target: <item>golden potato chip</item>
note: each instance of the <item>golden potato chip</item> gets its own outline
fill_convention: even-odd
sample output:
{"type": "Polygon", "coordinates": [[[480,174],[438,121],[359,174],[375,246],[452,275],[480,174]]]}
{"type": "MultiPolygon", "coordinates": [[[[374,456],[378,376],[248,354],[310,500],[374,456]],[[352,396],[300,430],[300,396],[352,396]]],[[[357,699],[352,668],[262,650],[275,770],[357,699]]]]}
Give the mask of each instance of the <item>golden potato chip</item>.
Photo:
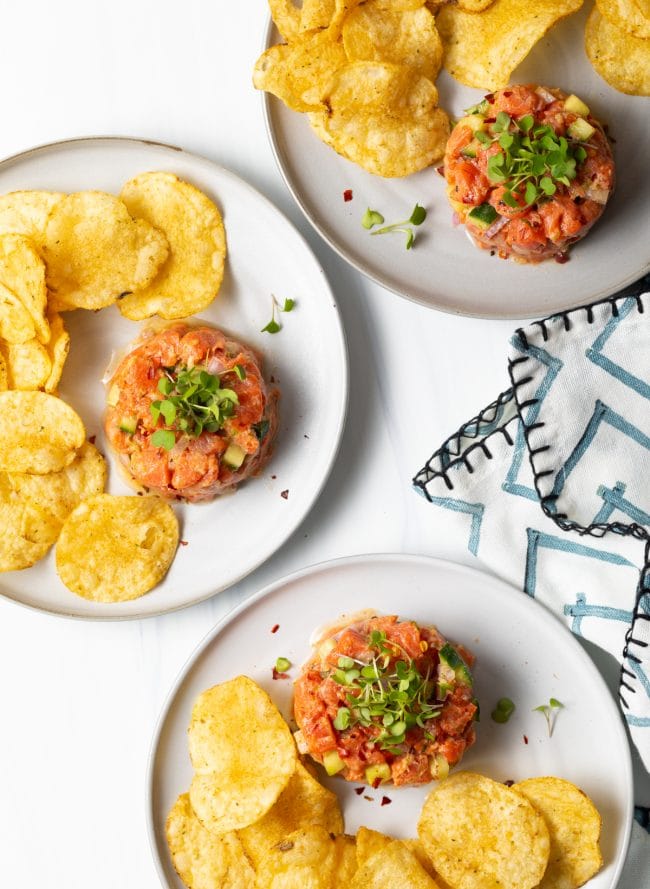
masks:
{"type": "Polygon", "coordinates": [[[55,519],[34,503],[13,500],[9,502],[0,500],[0,527],[4,530],[0,537],[0,571],[20,570],[32,566],[45,555],[56,539],[59,527],[55,519]]]}
{"type": "Polygon", "coordinates": [[[290,832],[298,828],[312,824],[319,825],[332,834],[341,834],[343,830],[343,819],[336,795],[324,787],[298,762],[294,773],[275,803],[263,817],[239,831],[239,836],[250,859],[258,870],[262,866],[268,850],[290,832]]]}
{"type": "Polygon", "coordinates": [[[496,0],[456,0],[458,7],[463,10],[474,13],[478,13],[486,9],[493,4],[496,0]]]}
{"type": "Polygon", "coordinates": [[[178,522],[170,505],[156,496],[115,496],[100,493],[83,501],[70,514],[63,525],[56,549],[56,568],[61,580],[71,591],[84,598],[104,602],[128,601],[143,595],[153,588],[166,574],[178,546],[178,522]]]}
{"type": "Polygon", "coordinates": [[[441,889],[445,889],[442,884],[442,880],[436,873],[434,868],[421,843],[418,839],[407,839],[401,840],[416,858],[426,873],[441,885],[441,889]]]}
{"type": "Polygon", "coordinates": [[[199,190],[170,173],[154,172],[139,175],[125,184],[121,196],[130,213],[141,218],[162,231],[169,242],[169,257],[156,278],[149,286],[121,300],[119,306],[121,313],[130,320],[139,320],[157,314],[166,319],[186,318],[205,309],[217,295],[223,278],[226,253],[226,238],[221,214],[213,202],[199,190]]]}
{"type": "Polygon", "coordinates": [[[450,885],[464,889],[482,889],[489,884],[503,889],[533,889],[541,880],[548,861],[550,844],[549,833],[543,818],[524,797],[504,785],[478,774],[464,771],[457,772],[437,785],[429,794],[423,806],[418,825],[419,838],[437,873],[450,885]]]}
{"type": "Polygon", "coordinates": [[[236,833],[214,834],[206,830],[200,822],[191,807],[188,794],[182,794],[171,809],[166,822],[166,836],[173,864],[179,876],[188,889],[251,889],[255,882],[255,871],[248,860],[236,833]]]}
{"type": "Polygon", "coordinates": [[[650,96],[650,39],[641,39],[633,37],[614,25],[602,16],[597,7],[594,7],[587,22],[585,37],[585,46],[587,55],[598,74],[613,87],[621,92],[634,95],[650,96]]]}
{"type": "Polygon", "coordinates": [[[64,197],[65,193],[35,190],[29,191],[25,190],[12,192],[4,195],[0,195],[0,234],[21,234],[31,239],[38,247],[42,245],[47,219],[54,206],[64,197]]]}
{"type": "Polygon", "coordinates": [[[282,37],[288,41],[296,39],[300,35],[301,29],[301,8],[295,5],[293,0],[268,0],[271,17],[277,29],[282,37]]]}
{"type": "Polygon", "coordinates": [[[488,90],[496,90],[507,85],[514,70],[528,54],[532,48],[557,21],[579,9],[584,0],[547,0],[543,3],[533,5],[527,0],[497,0],[480,14],[467,12],[455,5],[442,7],[436,22],[445,50],[444,67],[456,79],[467,86],[488,90]]]}
{"type": "Polygon", "coordinates": [[[244,828],[258,820],[269,811],[287,785],[296,768],[297,751],[287,724],[267,694],[248,677],[241,676],[204,691],[195,702],[188,732],[190,756],[195,773],[190,790],[192,807],[206,828],[218,833],[244,828]]]}
{"type": "Polygon", "coordinates": [[[70,348],[70,337],[64,326],[61,316],[54,311],[48,318],[51,335],[50,341],[46,345],[51,365],[51,371],[43,387],[46,392],[56,392],[70,348]]]}
{"type": "Polygon", "coordinates": [[[450,128],[448,116],[436,106],[438,95],[433,83],[405,66],[371,62],[354,62],[343,67],[333,76],[326,99],[332,112],[309,114],[311,124],[318,136],[342,155],[373,173],[386,177],[405,176],[431,165],[443,156],[450,128]]]}
{"type": "Polygon", "coordinates": [[[383,889],[400,886],[406,889],[439,889],[438,885],[422,867],[414,854],[400,840],[393,840],[380,849],[360,867],[350,885],[350,889],[383,889]]]}
{"type": "Polygon", "coordinates": [[[348,58],[352,61],[376,61],[407,65],[425,77],[434,80],[438,73],[442,63],[443,47],[431,13],[424,5],[412,11],[392,11],[375,2],[369,2],[354,10],[345,20],[342,31],[343,45],[348,58]]]}
{"type": "Polygon", "coordinates": [[[47,291],[45,281],[45,266],[33,243],[23,235],[5,234],[0,236],[0,282],[18,297],[33,319],[36,336],[43,343],[47,343],[50,338],[49,325],[45,316],[47,301],[47,291]]]}
{"type": "Polygon", "coordinates": [[[323,108],[322,96],[335,72],[346,64],[347,58],[342,43],[331,41],[327,32],[318,32],[305,36],[295,43],[282,44],[271,47],[258,59],[253,72],[253,83],[255,88],[269,92],[277,96],[291,109],[301,112],[315,111],[323,108]]]}
{"type": "Polygon", "coordinates": [[[8,343],[0,345],[0,350],[5,361],[8,379],[8,388],[15,390],[36,390],[42,388],[49,377],[52,369],[51,360],[45,347],[36,338],[23,343],[14,344],[8,343]]]}
{"type": "Polygon", "coordinates": [[[319,826],[307,826],[292,832],[271,848],[267,855],[265,867],[262,871],[258,871],[256,889],[331,889],[335,883],[341,850],[325,829],[319,826]]]}
{"type": "Polygon", "coordinates": [[[384,834],[369,828],[363,826],[358,829],[356,837],[356,847],[357,861],[359,868],[365,865],[368,860],[388,846],[393,841],[393,837],[384,834]]]}
{"type": "Polygon", "coordinates": [[[47,282],[53,308],[66,311],[75,308],[99,309],[109,305],[125,294],[145,288],[153,279],[168,255],[168,245],[164,234],[144,220],[132,218],[124,204],[114,196],[100,191],[83,191],[66,196],[55,205],[48,218],[42,251],[47,271],[47,282]]]}
{"type": "Polygon", "coordinates": [[[5,391],[8,387],[8,377],[6,363],[0,351],[0,391],[5,391]]]}
{"type": "Polygon", "coordinates": [[[597,7],[602,16],[619,29],[637,38],[650,39],[650,5],[647,1],[644,9],[640,0],[597,0],[597,7]]]}
{"type": "Polygon", "coordinates": [[[335,0],[303,0],[300,16],[300,31],[321,30],[327,28],[331,22],[335,12],[335,0]]]}
{"type": "Polygon", "coordinates": [[[544,818],[550,834],[550,853],[548,865],[538,889],[576,889],[584,884],[602,868],[603,860],[598,843],[602,819],[590,798],[571,782],[555,777],[540,777],[525,780],[514,784],[512,789],[522,794],[544,818]]]}
{"type": "Polygon", "coordinates": [[[0,425],[0,470],[43,474],[57,471],[68,465],[75,459],[77,450],[84,442],[86,435],[82,420],[72,408],[59,398],[44,392],[0,391],[0,415],[3,421],[0,425]]]}
{"type": "Polygon", "coordinates": [[[357,871],[356,841],[354,837],[347,835],[334,836],[336,862],[332,889],[349,889],[351,882],[357,871]]]}
{"type": "Polygon", "coordinates": [[[23,343],[35,338],[36,330],[34,320],[18,296],[0,282],[0,338],[10,343],[23,343]]]}

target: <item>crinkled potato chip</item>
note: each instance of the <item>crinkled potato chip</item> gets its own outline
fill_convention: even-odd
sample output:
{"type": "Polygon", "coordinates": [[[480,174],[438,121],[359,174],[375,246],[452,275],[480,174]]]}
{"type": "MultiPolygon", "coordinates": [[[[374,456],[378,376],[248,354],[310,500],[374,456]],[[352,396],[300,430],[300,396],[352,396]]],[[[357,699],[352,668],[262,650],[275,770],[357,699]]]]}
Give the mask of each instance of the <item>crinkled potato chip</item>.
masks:
{"type": "Polygon", "coordinates": [[[188,732],[190,756],[195,773],[190,790],[190,797],[193,808],[204,825],[213,832],[221,833],[246,827],[259,819],[269,811],[287,785],[296,768],[297,751],[287,724],[267,694],[248,677],[242,676],[204,691],[195,702],[188,732]]]}
{"type": "Polygon", "coordinates": [[[47,271],[47,283],[53,307],[58,310],[70,310],[75,308],[100,309],[113,303],[125,294],[144,289],[153,279],[168,255],[169,249],[165,235],[143,219],[132,218],[124,204],[114,196],[100,191],[85,191],[68,195],[57,203],[48,217],[42,251],[47,271]]]}
{"type": "Polygon", "coordinates": [[[45,266],[32,241],[22,235],[6,234],[0,236],[0,282],[18,297],[32,317],[37,338],[43,343],[49,342],[50,336],[49,325],[46,318],[47,292],[45,281],[45,266]]]}
{"type": "Polygon", "coordinates": [[[544,818],[550,833],[550,854],[547,869],[538,889],[576,889],[584,884],[602,868],[603,860],[598,843],[602,819],[590,798],[571,782],[555,777],[540,777],[525,780],[514,784],[512,789],[522,794],[544,818]]]}
{"type": "Polygon", "coordinates": [[[357,871],[356,838],[348,835],[339,835],[334,837],[335,853],[337,861],[332,889],[349,889],[351,882],[357,871]]]}
{"type": "Polygon", "coordinates": [[[170,566],[178,545],[178,522],[170,505],[156,496],[118,496],[99,494],[80,503],[66,519],[56,546],[56,568],[61,580],[71,591],[84,598],[104,602],[128,601],[147,593],[161,581],[170,566]]]}
{"type": "Polygon", "coordinates": [[[48,217],[54,207],[65,195],[65,193],[35,190],[29,191],[25,190],[12,192],[0,196],[0,234],[14,233],[23,235],[29,238],[39,247],[41,247],[48,217]]]}
{"type": "Polygon", "coordinates": [[[298,762],[294,773],[275,803],[264,816],[239,832],[239,836],[250,859],[258,870],[263,865],[267,851],[289,833],[298,828],[310,825],[319,825],[332,834],[343,834],[343,820],[337,796],[323,786],[298,762]]]}
{"type": "Polygon", "coordinates": [[[58,471],[72,462],[87,436],[82,420],[72,408],[58,397],[44,392],[0,391],[0,415],[2,419],[0,426],[0,470],[12,472],[26,472],[42,474],[58,471]]]}
{"type": "Polygon", "coordinates": [[[243,846],[235,833],[215,834],[205,829],[196,816],[190,805],[189,794],[182,794],[171,809],[166,822],[166,836],[173,864],[179,876],[188,889],[251,889],[255,882],[255,872],[246,856],[243,846]]]}
{"type": "Polygon", "coordinates": [[[268,0],[271,16],[276,27],[282,37],[288,41],[296,39],[301,34],[301,7],[294,4],[293,0],[268,0]]]}
{"type": "Polygon", "coordinates": [[[480,14],[465,11],[454,5],[443,7],[437,17],[436,22],[445,49],[444,66],[453,77],[464,85],[486,90],[496,90],[507,85],[514,70],[528,54],[533,47],[558,20],[575,12],[581,7],[583,0],[547,0],[543,3],[532,4],[529,0],[496,0],[493,4],[480,14]]]}
{"type": "Polygon", "coordinates": [[[392,842],[394,838],[390,836],[364,826],[361,826],[358,830],[356,836],[356,847],[357,861],[359,868],[363,867],[367,861],[385,848],[392,842]]]}
{"type": "Polygon", "coordinates": [[[4,357],[7,373],[9,389],[29,391],[43,388],[50,375],[52,368],[52,364],[46,348],[36,338],[23,343],[14,344],[8,343],[0,344],[0,351],[4,357]]]}
{"type": "Polygon", "coordinates": [[[646,3],[646,8],[643,8],[639,0],[597,0],[597,7],[602,16],[619,29],[637,38],[650,39],[650,4],[646,3]]]}
{"type": "Polygon", "coordinates": [[[10,343],[23,343],[35,338],[36,332],[34,320],[18,296],[0,282],[0,338],[10,343]]]}
{"type": "Polygon", "coordinates": [[[387,887],[404,887],[404,889],[439,889],[438,885],[423,868],[416,857],[407,847],[404,843],[398,840],[393,840],[380,849],[360,867],[350,885],[350,889],[387,889],[387,887]]]}
{"type": "Polygon", "coordinates": [[[348,61],[342,43],[331,41],[327,32],[318,32],[306,36],[294,43],[276,45],[264,52],[257,61],[253,74],[253,83],[256,88],[274,94],[293,110],[301,112],[315,111],[323,108],[322,96],[334,74],[348,61]]]}
{"type": "Polygon", "coordinates": [[[4,529],[0,537],[0,572],[18,570],[30,567],[43,558],[56,539],[60,526],[53,517],[36,504],[14,500],[7,502],[0,499],[0,528],[4,529]]]}
{"type": "Polygon", "coordinates": [[[463,10],[474,13],[478,13],[483,11],[493,4],[496,0],[456,0],[458,7],[463,10]]]}
{"type": "Polygon", "coordinates": [[[56,392],[70,348],[70,337],[64,326],[61,316],[54,311],[48,317],[51,334],[51,338],[46,347],[51,363],[51,371],[43,387],[46,392],[56,392]]]}
{"type": "Polygon", "coordinates": [[[288,834],[268,852],[264,869],[258,872],[255,889],[331,889],[338,884],[336,880],[340,862],[345,846],[337,843],[323,827],[313,825],[301,828],[288,834]]]}
{"type": "Polygon", "coordinates": [[[587,22],[585,37],[585,46],[587,55],[596,71],[611,86],[623,93],[650,97],[650,39],[641,39],[633,37],[614,25],[602,16],[595,6],[587,22]]]}
{"type": "Polygon", "coordinates": [[[5,391],[8,387],[8,377],[6,363],[0,352],[0,391],[5,391]]]}
{"type": "Polygon", "coordinates": [[[543,818],[524,797],[504,785],[478,774],[465,771],[457,772],[437,785],[429,794],[423,806],[418,825],[418,835],[424,849],[442,879],[457,889],[482,889],[486,886],[498,886],[502,889],[532,889],[540,883],[548,862],[550,845],[549,833],[543,818]]]}
{"type": "Polygon", "coordinates": [[[327,28],[330,24],[334,15],[335,9],[335,0],[303,0],[300,16],[300,31],[321,30],[327,28]]]}
{"type": "Polygon", "coordinates": [[[354,62],[339,70],[333,78],[326,98],[331,111],[309,114],[310,122],[317,135],[340,154],[371,172],[384,177],[406,176],[433,164],[443,156],[450,128],[448,116],[437,106],[438,94],[432,82],[406,67],[374,62],[354,62]]]}
{"type": "Polygon", "coordinates": [[[352,61],[379,61],[409,66],[423,76],[434,80],[442,65],[443,48],[432,13],[424,6],[412,11],[392,11],[375,2],[369,2],[354,10],[345,20],[342,31],[343,44],[347,57],[352,61]]]}
{"type": "Polygon", "coordinates": [[[223,278],[226,254],[226,237],[221,214],[213,202],[199,190],[171,173],[152,172],[138,175],[125,184],[120,196],[131,214],[145,220],[163,232],[169,243],[169,257],[154,281],[147,287],[121,300],[119,306],[121,313],[130,320],[140,320],[156,314],[167,320],[188,317],[205,309],[217,295],[223,278]]]}

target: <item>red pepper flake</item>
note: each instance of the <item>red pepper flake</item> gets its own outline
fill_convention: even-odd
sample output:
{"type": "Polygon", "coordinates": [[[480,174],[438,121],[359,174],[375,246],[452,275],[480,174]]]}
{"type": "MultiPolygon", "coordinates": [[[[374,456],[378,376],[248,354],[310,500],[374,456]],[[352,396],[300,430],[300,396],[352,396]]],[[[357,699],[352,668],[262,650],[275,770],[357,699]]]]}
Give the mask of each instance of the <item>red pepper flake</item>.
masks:
{"type": "Polygon", "coordinates": [[[364,793],[364,787],[358,787],[356,788],[355,789],[355,793],[358,795],[360,795],[364,793]]]}
{"type": "Polygon", "coordinates": [[[507,780],[503,782],[505,786],[510,787],[512,787],[513,786],[515,782],[511,779],[507,779],[507,780]]]}
{"type": "Polygon", "coordinates": [[[444,172],[444,167],[443,165],[436,167],[436,171],[440,176],[444,177],[445,173],[444,172]]]}
{"type": "Polygon", "coordinates": [[[279,624],[275,624],[271,629],[271,633],[274,634],[279,630],[280,626],[279,624]]]}
{"type": "Polygon", "coordinates": [[[374,798],[368,795],[364,795],[364,797],[363,798],[368,801],[374,801],[374,798]]]}
{"type": "Polygon", "coordinates": [[[283,499],[287,500],[289,495],[289,493],[288,489],[283,491],[282,491],[280,495],[283,499]]]}
{"type": "Polygon", "coordinates": [[[180,540],[179,543],[182,546],[186,546],[188,545],[188,541],[184,540],[180,540]]]}
{"type": "Polygon", "coordinates": [[[96,435],[93,435],[88,438],[89,443],[94,444],[95,444],[96,439],[96,435]]]}
{"type": "Polygon", "coordinates": [[[485,100],[490,104],[494,104],[495,100],[495,97],[493,93],[492,93],[485,95],[485,100]]]}
{"type": "Polygon", "coordinates": [[[289,674],[287,673],[279,672],[274,666],[272,669],[272,676],[273,680],[284,679],[289,679],[289,674]]]}
{"type": "Polygon", "coordinates": [[[277,479],[277,475],[273,474],[272,476],[271,474],[271,479],[274,480],[275,480],[277,479]]]}
{"type": "Polygon", "coordinates": [[[528,737],[525,735],[523,735],[523,739],[525,744],[527,745],[528,743],[528,737]]]}
{"type": "Polygon", "coordinates": [[[567,252],[562,252],[555,255],[555,261],[559,264],[563,264],[569,261],[569,256],[567,252]]]}
{"type": "Polygon", "coordinates": [[[345,202],[350,202],[353,198],[353,193],[352,189],[346,189],[343,193],[343,198],[345,202]]]}
{"type": "Polygon", "coordinates": [[[383,796],[380,804],[382,807],[386,805],[388,805],[392,803],[392,801],[389,797],[385,796],[383,796]]]}

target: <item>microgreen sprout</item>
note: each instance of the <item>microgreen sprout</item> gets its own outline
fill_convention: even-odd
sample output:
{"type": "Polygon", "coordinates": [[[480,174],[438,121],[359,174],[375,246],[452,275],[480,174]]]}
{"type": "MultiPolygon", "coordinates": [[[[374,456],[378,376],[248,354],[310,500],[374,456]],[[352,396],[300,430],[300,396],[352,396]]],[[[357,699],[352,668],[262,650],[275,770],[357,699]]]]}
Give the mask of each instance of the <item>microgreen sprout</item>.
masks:
{"type": "Polygon", "coordinates": [[[266,332],[272,334],[278,333],[282,329],[282,325],[276,320],[276,311],[283,313],[290,313],[296,305],[296,301],[287,297],[282,305],[277,301],[276,297],[272,294],[272,315],[271,319],[266,326],[261,329],[261,332],[266,332]]]}
{"type": "Polygon", "coordinates": [[[166,368],[157,383],[158,390],[165,398],[150,403],[150,415],[155,426],[161,417],[168,428],[156,429],[151,438],[152,445],[168,450],[173,449],[178,434],[196,438],[204,432],[217,432],[234,412],[239,402],[236,392],[231,388],[223,387],[221,377],[232,373],[240,380],[246,379],[246,371],[242,365],[236,364],[218,374],[211,374],[202,366],[166,368]]]}
{"type": "Polygon", "coordinates": [[[499,698],[494,709],[491,713],[492,720],[502,724],[508,721],[516,708],[512,700],[508,698],[499,698]]]}
{"type": "MultiPolygon", "coordinates": [[[[371,232],[371,235],[378,235],[396,232],[400,232],[406,235],[406,250],[411,249],[415,240],[415,232],[411,226],[419,226],[425,221],[427,214],[425,208],[416,203],[410,217],[406,220],[384,226],[371,232]]],[[[370,229],[377,225],[381,225],[384,221],[384,217],[376,211],[368,209],[364,215],[361,223],[364,228],[370,229]]]]}
{"type": "Polygon", "coordinates": [[[276,661],[275,667],[277,672],[282,673],[286,672],[292,666],[291,661],[284,657],[278,657],[276,661]]]}
{"type": "Polygon", "coordinates": [[[544,704],[537,707],[533,708],[533,712],[540,712],[544,715],[547,725],[549,738],[552,737],[553,732],[558,713],[564,706],[560,701],[552,697],[551,697],[548,704],[544,704]]]}

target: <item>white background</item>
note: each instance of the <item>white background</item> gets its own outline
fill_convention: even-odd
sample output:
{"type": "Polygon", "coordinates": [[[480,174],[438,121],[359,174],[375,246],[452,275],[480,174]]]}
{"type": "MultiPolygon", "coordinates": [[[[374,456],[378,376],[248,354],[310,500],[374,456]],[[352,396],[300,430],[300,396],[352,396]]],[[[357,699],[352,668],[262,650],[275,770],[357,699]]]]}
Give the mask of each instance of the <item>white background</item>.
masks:
{"type": "Polygon", "coordinates": [[[179,145],[213,159],[244,177],[276,203],[307,237],[328,274],[347,330],[352,384],[349,418],[337,464],[314,511],[274,558],[235,588],[202,605],[164,617],[140,622],[91,624],[44,616],[0,599],[0,885],[17,889],[156,889],[158,883],[148,847],[144,819],[144,775],[150,739],[166,692],[195,645],[232,605],[271,580],[307,564],[353,553],[388,551],[426,553],[470,561],[466,553],[431,538],[427,530],[428,505],[410,490],[410,478],[440,442],[508,385],[505,356],[508,337],[515,324],[454,318],[412,304],[362,279],[321,242],[293,204],[277,170],[265,134],[260,96],[252,89],[250,73],[261,46],[266,17],[265,0],[182,0],[113,0],[109,2],[3,3],[0,78],[2,85],[0,157],[56,139],[102,134],[139,136],[179,145]]]}

